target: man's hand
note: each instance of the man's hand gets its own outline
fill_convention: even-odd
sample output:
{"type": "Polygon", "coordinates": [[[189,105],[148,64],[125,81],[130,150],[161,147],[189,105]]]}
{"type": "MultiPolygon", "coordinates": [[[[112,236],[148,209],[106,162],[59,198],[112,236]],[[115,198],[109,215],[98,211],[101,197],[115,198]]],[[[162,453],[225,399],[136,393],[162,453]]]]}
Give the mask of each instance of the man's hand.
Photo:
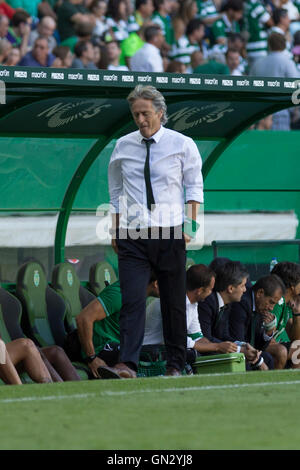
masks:
{"type": "Polygon", "coordinates": [[[275,318],[276,318],[275,315],[270,312],[268,312],[263,314],[262,315],[263,320],[264,324],[264,327],[268,335],[271,335],[276,329],[276,324],[273,326],[268,326],[268,324],[272,323],[275,318]]]}
{"type": "Polygon", "coordinates": [[[248,343],[246,343],[245,348],[245,350],[243,351],[246,358],[249,362],[254,363],[258,361],[261,351],[259,351],[253,347],[248,343]]]}
{"type": "Polygon", "coordinates": [[[99,374],[98,373],[98,368],[101,366],[107,366],[107,364],[103,360],[98,357],[96,357],[92,362],[88,363],[88,367],[89,367],[92,373],[95,378],[100,378],[99,374]]]}
{"type": "Polygon", "coordinates": [[[224,341],[226,342],[217,343],[217,352],[222,353],[233,353],[237,351],[237,345],[234,343],[228,341],[224,341]]]}
{"type": "Polygon", "coordinates": [[[185,242],[186,244],[190,242],[191,241],[191,237],[189,236],[185,233],[183,233],[185,242]]]}

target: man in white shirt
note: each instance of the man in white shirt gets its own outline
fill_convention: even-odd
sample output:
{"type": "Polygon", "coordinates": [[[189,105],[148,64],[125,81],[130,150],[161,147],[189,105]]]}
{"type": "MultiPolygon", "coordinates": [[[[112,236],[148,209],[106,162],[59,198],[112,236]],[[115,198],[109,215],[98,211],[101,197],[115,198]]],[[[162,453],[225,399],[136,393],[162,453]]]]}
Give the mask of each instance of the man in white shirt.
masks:
{"type": "Polygon", "coordinates": [[[111,207],[113,218],[113,246],[118,253],[120,283],[122,295],[122,307],[120,315],[121,342],[120,347],[120,363],[115,366],[117,370],[127,371],[127,378],[135,377],[144,334],[146,302],[146,289],[152,268],[157,276],[160,293],[164,335],[167,354],[167,368],[166,375],[180,375],[185,363],[186,347],[186,307],[185,303],[186,281],[185,265],[186,261],[185,242],[191,238],[182,231],[185,214],[184,200],[187,202],[187,211],[194,231],[197,211],[203,199],[202,161],[197,147],[192,139],[162,126],[167,122],[166,105],[163,95],[153,87],[139,85],[128,95],[128,100],[134,120],[139,130],[120,138],[117,142],[110,161],[108,173],[111,207]]]}
{"type": "Polygon", "coordinates": [[[160,51],[161,48],[164,43],[164,38],[163,33],[160,26],[153,24],[145,28],[144,34],[145,44],[131,57],[130,62],[130,68],[132,71],[153,72],[164,72],[163,60],[160,51]]]}

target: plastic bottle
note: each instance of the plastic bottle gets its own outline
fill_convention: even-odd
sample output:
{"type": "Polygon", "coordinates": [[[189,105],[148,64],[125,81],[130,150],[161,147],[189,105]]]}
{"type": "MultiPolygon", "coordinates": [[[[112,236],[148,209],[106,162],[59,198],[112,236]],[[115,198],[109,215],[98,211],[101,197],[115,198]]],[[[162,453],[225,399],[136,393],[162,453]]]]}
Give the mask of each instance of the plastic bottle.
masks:
{"type": "Polygon", "coordinates": [[[271,272],[275,265],[278,264],[278,261],[276,257],[273,257],[270,263],[270,272],[271,272]]]}

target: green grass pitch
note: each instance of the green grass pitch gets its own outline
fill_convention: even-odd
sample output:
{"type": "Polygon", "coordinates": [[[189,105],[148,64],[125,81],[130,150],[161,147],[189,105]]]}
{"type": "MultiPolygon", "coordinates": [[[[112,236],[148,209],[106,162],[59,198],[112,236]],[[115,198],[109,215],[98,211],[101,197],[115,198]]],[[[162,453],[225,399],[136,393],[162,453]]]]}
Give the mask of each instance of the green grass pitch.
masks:
{"type": "Polygon", "coordinates": [[[42,385],[0,386],[0,414],[1,418],[0,449],[35,449],[50,450],[85,449],[172,450],[213,449],[300,449],[299,431],[300,413],[299,398],[300,376],[299,371],[278,371],[198,375],[183,377],[161,377],[130,380],[105,380],[59,383],[42,385]]]}

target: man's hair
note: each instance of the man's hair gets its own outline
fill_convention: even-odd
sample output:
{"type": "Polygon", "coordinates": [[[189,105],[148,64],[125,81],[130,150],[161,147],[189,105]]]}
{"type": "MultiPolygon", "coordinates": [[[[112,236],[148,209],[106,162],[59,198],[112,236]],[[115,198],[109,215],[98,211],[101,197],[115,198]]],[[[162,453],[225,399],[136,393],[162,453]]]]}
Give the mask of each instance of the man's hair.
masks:
{"type": "Polygon", "coordinates": [[[138,10],[140,7],[148,2],[148,0],[135,0],[135,10],[138,10]]]}
{"type": "Polygon", "coordinates": [[[282,292],[282,296],[285,292],[285,286],[282,280],[275,274],[271,274],[261,278],[257,281],[253,287],[253,291],[256,292],[260,289],[263,289],[265,295],[268,296],[273,296],[276,291],[276,290],[280,289],[282,292]]]}
{"type": "Polygon", "coordinates": [[[273,12],[273,20],[275,25],[279,24],[281,19],[282,18],[287,16],[288,15],[288,11],[286,9],[282,8],[276,8],[273,12]]]}
{"type": "Polygon", "coordinates": [[[157,24],[151,24],[145,28],[144,33],[144,37],[146,42],[149,42],[162,31],[160,26],[157,24]]]}
{"type": "Polygon", "coordinates": [[[67,46],[57,45],[52,51],[53,55],[54,55],[62,60],[65,60],[67,56],[70,51],[70,48],[67,46]]]}
{"type": "Polygon", "coordinates": [[[76,24],[75,23],[74,29],[75,33],[79,38],[88,36],[92,36],[93,30],[94,30],[94,26],[92,23],[88,22],[84,21],[86,22],[80,22],[76,24]]]}
{"type": "Polygon", "coordinates": [[[188,23],[186,27],[186,34],[187,36],[191,34],[196,30],[198,30],[202,25],[204,29],[204,24],[201,19],[197,18],[192,18],[188,23]]]}
{"type": "Polygon", "coordinates": [[[242,11],[244,7],[244,5],[243,0],[228,0],[224,5],[221,10],[222,11],[227,11],[230,9],[236,11],[242,11]]]}
{"type": "Polygon", "coordinates": [[[132,92],[128,95],[127,99],[131,109],[135,100],[142,99],[151,100],[156,111],[164,111],[160,122],[164,125],[167,121],[167,107],[163,95],[154,87],[149,85],[145,86],[141,85],[137,85],[132,92]]]}
{"type": "Polygon", "coordinates": [[[30,15],[24,10],[19,10],[15,12],[11,20],[11,25],[15,27],[19,26],[22,23],[27,23],[28,18],[30,18],[30,15]]]}
{"type": "Polygon", "coordinates": [[[239,54],[239,50],[235,48],[231,47],[232,48],[228,48],[225,54],[226,57],[228,57],[229,53],[235,53],[239,54]]]}
{"type": "Polygon", "coordinates": [[[228,286],[232,285],[235,286],[240,285],[244,278],[248,278],[249,274],[244,266],[238,261],[229,261],[224,264],[220,266],[215,270],[216,274],[216,281],[214,289],[216,291],[221,292],[226,290],[228,286]]]}
{"type": "Polygon", "coordinates": [[[299,45],[300,45],[300,30],[299,30],[295,32],[293,39],[294,46],[299,45]]]}
{"type": "Polygon", "coordinates": [[[288,288],[293,287],[297,285],[300,281],[300,265],[296,263],[286,261],[284,262],[280,262],[275,265],[271,272],[272,275],[276,275],[281,279],[287,289],[288,288]]]}
{"type": "Polygon", "coordinates": [[[75,46],[74,49],[74,53],[76,57],[80,58],[82,55],[87,49],[88,45],[88,41],[78,41],[75,46]]]}
{"type": "Polygon", "coordinates": [[[274,32],[270,34],[268,38],[268,47],[270,51],[283,51],[286,47],[286,41],[284,35],[279,33],[274,32]]]}
{"type": "Polygon", "coordinates": [[[186,291],[192,291],[199,288],[203,287],[207,287],[210,283],[212,278],[216,276],[215,272],[209,267],[203,264],[195,264],[188,269],[186,273],[186,291]]]}
{"type": "Polygon", "coordinates": [[[235,42],[236,40],[240,40],[241,42],[245,43],[245,39],[240,33],[230,32],[227,35],[227,37],[228,41],[235,42]]]}

